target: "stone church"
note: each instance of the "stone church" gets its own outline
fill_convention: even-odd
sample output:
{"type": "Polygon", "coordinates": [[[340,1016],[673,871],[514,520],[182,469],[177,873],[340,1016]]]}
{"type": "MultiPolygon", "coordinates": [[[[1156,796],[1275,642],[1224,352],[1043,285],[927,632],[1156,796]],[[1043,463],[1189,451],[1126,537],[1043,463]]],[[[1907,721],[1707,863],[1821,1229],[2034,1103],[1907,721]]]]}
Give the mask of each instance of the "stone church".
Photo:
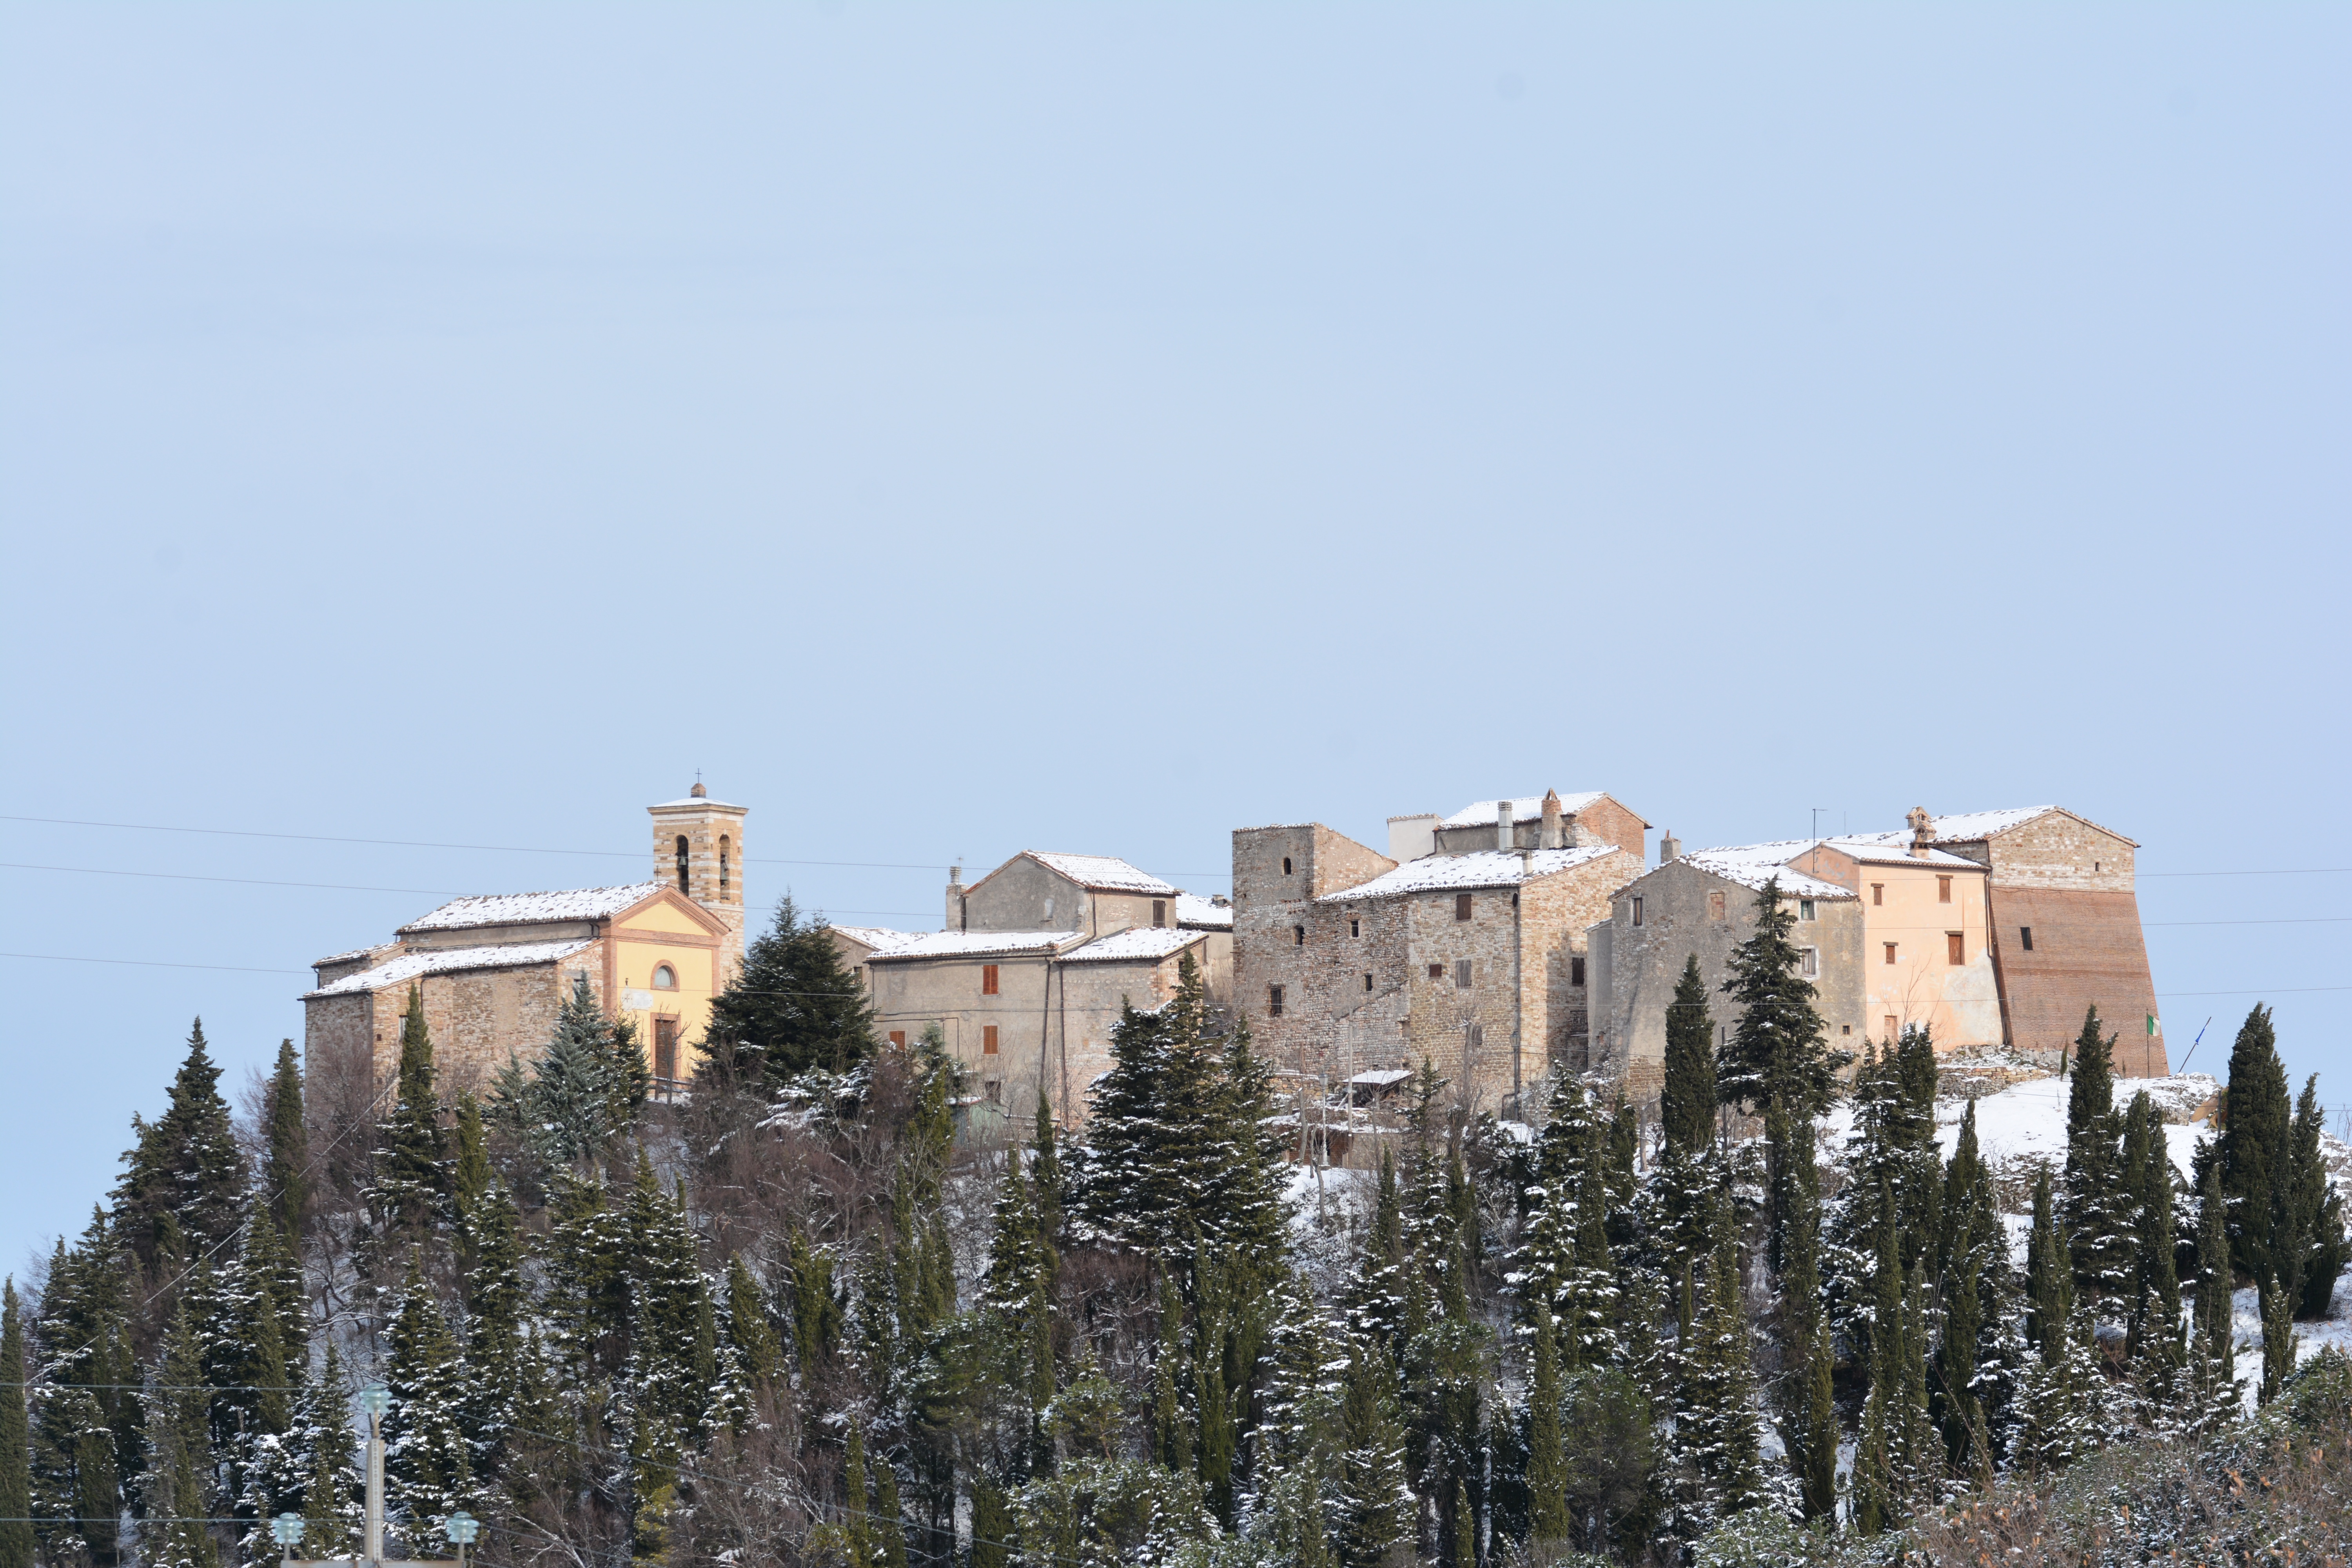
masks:
{"type": "Polygon", "coordinates": [[[744,917],[744,806],[713,800],[698,782],[686,798],[652,805],[652,866],[648,879],[621,886],[462,898],[397,928],[390,941],[315,960],[317,987],[304,995],[306,1056],[313,1066],[370,1059],[377,1074],[394,1071],[410,987],[419,986],[438,1067],[458,1083],[488,1078],[512,1056],[528,1061],[544,1047],[560,1008],[582,978],[605,1009],[634,1022],[661,1093],[673,1089],[693,1071],[688,1048],[703,1033],[711,1000],[741,965],[744,917]]]}

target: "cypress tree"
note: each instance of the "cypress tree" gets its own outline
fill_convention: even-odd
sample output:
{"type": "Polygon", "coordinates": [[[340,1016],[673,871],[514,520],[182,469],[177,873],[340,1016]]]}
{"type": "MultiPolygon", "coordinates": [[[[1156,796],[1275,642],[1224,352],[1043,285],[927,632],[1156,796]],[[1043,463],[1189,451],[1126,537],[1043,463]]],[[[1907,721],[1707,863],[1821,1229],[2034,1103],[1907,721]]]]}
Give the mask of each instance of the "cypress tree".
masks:
{"type": "Polygon", "coordinates": [[[2200,1196],[2197,1246],[2199,1272],[2194,1321],[2201,1376],[2209,1409],[2236,1403],[2231,1251],[2227,1226],[2228,1204],[2220,1161],[2208,1163],[2200,1196]]]}
{"type": "Polygon", "coordinates": [[[2329,1179],[2321,1142],[2325,1113],[2316,1100],[2316,1075],[2309,1076],[2297,1101],[2284,1195],[2292,1212],[2291,1232],[2302,1245],[2295,1250],[2299,1277],[2294,1314],[2305,1319],[2325,1318],[2329,1310],[2335,1284],[2352,1257],[2352,1244],[2347,1244],[2342,1195],[2329,1179]]]}
{"type": "Polygon", "coordinates": [[[154,1391],[149,1397],[147,1431],[153,1447],[153,1469],[145,1490],[143,1513],[163,1521],[144,1546],[142,1560],[154,1568],[218,1568],[217,1546],[204,1521],[212,1516],[210,1488],[215,1469],[199,1333],[184,1295],[168,1328],[159,1354],[154,1391]]]}
{"type": "Polygon", "coordinates": [[[806,1234],[795,1225],[787,1231],[787,1246],[793,1341],[798,1363],[804,1376],[831,1358],[839,1342],[842,1326],[841,1310],[834,1290],[834,1258],[830,1249],[812,1245],[806,1234]]]}
{"type": "Polygon", "coordinates": [[[2045,1165],[2038,1173],[2033,1194],[2032,1225],[2028,1242],[2027,1285],[2028,1310],[2026,1336],[2029,1343],[2044,1353],[2045,1361],[2062,1335],[2072,1307],[2072,1273],[2057,1227],[2049,1172],[2045,1165]]]}
{"type": "Polygon", "coordinates": [[[2278,1264],[2273,1255],[2274,1207],[2286,1184],[2290,1160],[2291,1121],[2286,1077],[2277,1052],[2271,1010],[2258,1004],[2250,1013],[2236,1038],[2230,1059],[2219,1152],[2234,1265],[2241,1271],[2259,1277],[2273,1274],[2278,1264]]]}
{"type": "Polygon", "coordinates": [[[125,1157],[127,1170],[114,1194],[115,1230],[152,1270],[160,1252],[180,1247],[197,1254],[231,1236],[242,1221],[246,1168],[236,1140],[228,1107],[216,1089],[221,1069],[210,1060],[199,1018],[192,1027],[187,1053],[171,1086],[165,1113],[151,1125],[133,1118],[139,1141],[125,1157]]]}
{"type": "Polygon", "coordinates": [[[2145,1090],[2136,1093],[2125,1116],[2122,1184],[2130,1221],[2132,1285],[2127,1329],[2127,1351],[2136,1360],[2153,1354],[2174,1365],[2179,1360],[2181,1307],[2173,1215],[2172,1171],[2163,1124],[2145,1090]]]}
{"type": "Polygon", "coordinates": [[[1391,1410],[1394,1370],[1386,1350],[1378,1342],[1359,1340],[1352,1345],[1340,1423],[1339,1474],[1334,1500],[1339,1562],[1346,1568],[1381,1568],[1393,1549],[1407,1540],[1410,1527],[1402,1434],[1391,1410]]]}
{"type": "Polygon", "coordinates": [[[467,1394],[463,1422],[476,1474],[499,1474],[520,1419],[525,1389],[534,1374],[527,1351],[525,1316],[530,1306],[520,1213],[507,1187],[494,1178],[472,1208],[465,1228],[473,1262],[464,1276],[467,1320],[463,1356],[467,1394]]]}
{"type": "Polygon", "coordinates": [[[709,1059],[730,1082],[764,1081],[772,1087],[782,1085],[812,1069],[845,1072],[869,1058],[876,1048],[873,1012],[862,984],[843,962],[822,916],[803,920],[789,894],[778,904],[772,927],[750,944],[740,969],[713,1003],[705,1039],[709,1059]]]}
{"type": "Polygon", "coordinates": [[[758,1285],[739,1253],[730,1256],[726,1286],[728,1337],[744,1370],[757,1389],[766,1391],[780,1386],[783,1368],[782,1348],[773,1328],[770,1322],[758,1285]]]}
{"type": "Polygon", "coordinates": [[[2096,1007],[2090,1007],[2074,1047],[2074,1069],[2069,1083],[2067,1145],[2063,1173],[2063,1218],[2069,1240],[2070,1261],[2078,1289],[2095,1302],[2120,1298],[2127,1292],[2132,1276],[2132,1229],[2128,1192],[2120,1177],[2116,1147],[2120,1131],[2113,1109],[2112,1036],[2103,1033],[2096,1007]]]}
{"type": "Polygon", "coordinates": [[[281,1040],[264,1108],[268,1140],[262,1179],[279,1227],[294,1255],[299,1256],[309,1196],[308,1163],[303,1079],[299,1058],[290,1038],[281,1040]]]}
{"type": "Polygon", "coordinates": [[[0,1304],[0,1568],[32,1568],[36,1545],[33,1526],[30,1434],[25,1387],[27,1369],[24,1329],[19,1300],[11,1277],[5,1284],[5,1304],[0,1304]]]}
{"type": "Polygon", "coordinates": [[[1696,955],[1690,953],[1666,1013],[1666,1034],[1660,1114],[1666,1154],[1693,1160],[1702,1157],[1713,1143],[1717,1103],[1715,1026],[1696,955]]]}
{"type": "Polygon", "coordinates": [[[846,1568],[875,1568],[872,1522],[873,1519],[868,1489],[866,1455],[862,1428],[853,1422],[848,1436],[843,1472],[844,1508],[846,1568]]]}
{"type": "Polygon", "coordinates": [[[1804,1120],[1787,1131],[1788,1164],[1793,1186],[1780,1284],[1786,1309],[1788,1382],[1781,1404],[1788,1412],[1789,1451],[1806,1519],[1832,1518],[1836,1504],[1835,1474],[1839,1432],[1832,1394],[1834,1352],[1823,1308],[1820,1252],[1822,1242],[1821,1207],[1811,1122],[1804,1120]]]}
{"type": "Polygon", "coordinates": [[[352,1490],[354,1440],[348,1415],[349,1390],[345,1387],[337,1349],[330,1337],[320,1375],[306,1391],[301,1423],[309,1456],[307,1481],[300,1508],[307,1522],[302,1549],[315,1560],[326,1560],[352,1554],[357,1549],[364,1511],[352,1490]]]}
{"type": "Polygon", "coordinates": [[[629,1356],[625,1380],[637,1418],[657,1415],[668,1429],[682,1436],[693,1432],[709,1403],[711,1367],[697,1353],[698,1341],[704,1338],[709,1310],[708,1285],[697,1265],[696,1246],[681,1197],[664,1189],[641,1146],[629,1205],[625,1268],[628,1303],[629,1356]]]}
{"type": "Polygon", "coordinates": [[[385,1385],[393,1399],[384,1424],[388,1504],[404,1516],[410,1535],[419,1545],[430,1540],[429,1530],[473,1498],[471,1451],[466,1433],[467,1388],[457,1346],[414,1251],[409,1271],[386,1335],[385,1385]]]}
{"type": "Polygon", "coordinates": [[[1561,1391],[1556,1332],[1548,1310],[1539,1309],[1532,1336],[1533,1360],[1528,1395],[1528,1430],[1526,1481],[1528,1496],[1528,1540],[1532,1542],[1566,1541],[1570,1531],[1560,1420],[1561,1391]]]}
{"type": "Polygon", "coordinates": [[[1058,1243],[1064,1232],[1063,1194],[1064,1173],[1057,1145],[1052,1106],[1041,1081],[1033,1120],[1033,1139],[1029,1173],[1041,1235],[1050,1243],[1058,1243]]]}
{"type": "Polygon", "coordinates": [[[439,1215],[448,1191],[446,1135],[441,1124],[433,1047],[425,1022],[420,986],[412,983],[402,1027],[395,1105],[389,1118],[380,1125],[374,1158],[374,1183],[368,1198],[377,1224],[385,1232],[413,1236],[431,1225],[439,1215]]]}
{"type": "Polygon", "coordinates": [[[1741,1511],[1769,1501],[1762,1481],[1759,1436],[1754,1410],[1755,1388],[1747,1323],[1739,1284],[1738,1244],[1725,1196],[1717,1224],[1720,1238],[1713,1255],[1705,1297],[1694,1323],[1693,1339],[1683,1358],[1683,1376],[1675,1423],[1677,1455],[1696,1478],[1703,1508],[1717,1517],[1741,1511]]]}
{"type": "Polygon", "coordinates": [[[461,1237],[466,1234],[465,1226],[494,1180],[487,1148],[486,1131],[479,1100],[468,1090],[460,1090],[457,1097],[455,1123],[456,1149],[452,1168],[451,1184],[454,1208],[460,1224],[461,1237]]]}

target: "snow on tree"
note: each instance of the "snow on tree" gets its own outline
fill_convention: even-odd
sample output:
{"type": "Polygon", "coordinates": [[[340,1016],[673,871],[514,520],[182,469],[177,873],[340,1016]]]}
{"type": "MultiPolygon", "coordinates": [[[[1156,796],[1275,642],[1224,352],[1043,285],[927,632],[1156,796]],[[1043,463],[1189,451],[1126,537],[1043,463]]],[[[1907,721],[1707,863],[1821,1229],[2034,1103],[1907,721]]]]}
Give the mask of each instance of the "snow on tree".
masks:
{"type": "Polygon", "coordinates": [[[2091,1006],[2074,1046],[2067,1111],[2067,1138],[2061,1209],[2076,1289],[2095,1306],[2125,1300],[2130,1293],[2133,1273],[2134,1229],[2131,1193],[2121,1179],[2118,1148],[2122,1129],[2113,1109],[2112,1035],[2103,1033],[2096,1007],[2091,1006]]]}
{"type": "Polygon", "coordinates": [[[448,1190],[446,1131],[441,1124],[434,1055],[419,986],[412,983],[401,1034],[395,1102],[389,1117],[378,1126],[368,1205],[379,1236],[388,1243],[412,1244],[444,1214],[448,1190]]]}
{"type": "Polygon", "coordinates": [[[281,1041],[267,1092],[263,1118],[268,1138],[261,1173],[264,1203],[274,1210],[278,1226],[297,1256],[310,1197],[309,1161],[302,1075],[299,1057],[289,1037],[281,1041]]]}
{"type": "Polygon", "coordinates": [[[146,1434],[152,1447],[152,1467],[141,1489],[140,1512],[149,1524],[142,1532],[141,1557],[152,1568],[218,1568],[217,1546],[205,1521],[214,1517],[215,1460],[211,1447],[210,1391],[204,1379],[201,1334],[184,1297],[167,1329],[156,1363],[152,1387],[146,1398],[146,1434]]]}
{"type": "Polygon", "coordinates": [[[169,1089],[166,1111],[152,1124],[133,1117],[137,1143],[125,1157],[126,1171],[112,1197],[115,1232],[151,1270],[158,1268],[159,1256],[191,1257],[233,1236],[243,1219],[246,1173],[227,1106],[216,1088],[221,1070],[210,1059],[199,1018],[192,1027],[187,1053],[169,1089]]]}
{"type": "Polygon", "coordinates": [[[387,1508],[398,1516],[411,1540],[420,1547],[434,1539],[442,1521],[459,1508],[478,1507],[466,1422],[467,1382],[457,1342],[416,1254],[412,1253],[410,1268],[385,1331],[384,1384],[392,1401],[384,1421],[387,1508]]]}
{"type": "Polygon", "coordinates": [[[25,1388],[28,1368],[23,1312],[12,1276],[5,1283],[5,1297],[0,1299],[0,1568],[32,1568],[35,1556],[30,1430],[25,1388]]]}
{"type": "Polygon", "coordinates": [[[771,929],[751,941],[740,968],[713,1002],[705,1040],[712,1068],[723,1080],[755,1081],[777,1088],[813,1068],[837,1073],[852,1069],[871,1057],[877,1046],[871,1005],[855,973],[844,964],[823,917],[803,920],[789,894],[778,903],[771,929]]]}

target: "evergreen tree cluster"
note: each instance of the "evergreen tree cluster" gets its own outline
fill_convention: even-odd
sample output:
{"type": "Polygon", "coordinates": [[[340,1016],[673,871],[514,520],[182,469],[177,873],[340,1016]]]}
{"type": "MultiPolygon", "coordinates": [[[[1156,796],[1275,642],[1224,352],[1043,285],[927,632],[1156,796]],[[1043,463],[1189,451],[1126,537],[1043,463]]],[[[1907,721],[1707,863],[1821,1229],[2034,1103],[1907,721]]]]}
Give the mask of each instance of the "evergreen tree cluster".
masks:
{"type": "Polygon", "coordinates": [[[2064,1159],[1995,1167],[1969,1102],[1939,1141],[1935,1042],[1916,1028],[1849,1063],[1832,1052],[1773,887],[1718,995],[1691,963],[1667,1007],[1664,1085],[1651,1108],[1566,1072],[1549,1079],[1531,1127],[1501,1124],[1423,1061],[1311,1216],[1292,1202],[1290,1096],[1189,963],[1173,998],[1120,1015],[1079,1136],[1041,1088],[1004,1134],[977,1118],[943,1041],[879,1042],[851,977],[789,910],[719,1011],[688,1098],[649,1104],[640,1045],[578,987],[538,1052],[478,1087],[444,1076],[419,995],[364,1117],[332,1111],[286,1046],[241,1139],[199,1028],[157,1120],[137,1123],[121,1183],[37,1280],[1,1304],[0,1568],[217,1568],[274,1557],[268,1520],[299,1513],[307,1558],[357,1554],[364,1434],[352,1396],[380,1384],[394,1550],[431,1557],[457,1510],[484,1521],[483,1555],[626,1563],[1016,1568],[1729,1561],[1775,1530],[1866,1542],[2011,1476],[2039,1479],[2112,1446],[2222,1426],[2245,1407],[2231,1291],[2252,1285],[2266,1317],[2258,1390],[2291,1390],[2292,1329],[2346,1264],[2342,1207],[2327,1180],[2315,1085],[2291,1104],[2263,1009],[2242,1030],[2221,1125],[2183,1182],[2147,1094],[2116,1107],[2109,1037],[2094,1012],[2071,1050],[2064,1159]]]}

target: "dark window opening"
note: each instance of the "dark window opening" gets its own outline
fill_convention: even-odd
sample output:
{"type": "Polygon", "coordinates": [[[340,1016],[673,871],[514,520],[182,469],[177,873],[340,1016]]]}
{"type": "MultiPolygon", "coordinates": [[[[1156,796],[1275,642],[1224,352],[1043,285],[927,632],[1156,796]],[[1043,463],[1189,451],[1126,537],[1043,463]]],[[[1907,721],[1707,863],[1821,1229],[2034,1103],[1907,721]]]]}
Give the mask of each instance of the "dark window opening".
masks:
{"type": "Polygon", "coordinates": [[[1800,950],[1801,955],[1799,972],[1801,976],[1810,979],[1818,977],[1820,973],[1819,963],[1819,949],[1814,947],[1806,947],[1800,950]]]}
{"type": "Polygon", "coordinates": [[[1164,900],[1153,900],[1151,923],[1154,928],[1164,928],[1166,921],[1166,905],[1164,900]]]}
{"type": "Polygon", "coordinates": [[[722,900],[729,892],[730,878],[730,859],[731,845],[729,837],[722,836],[719,840],[719,889],[722,900]]]}
{"type": "Polygon", "coordinates": [[[1586,984],[1586,959],[1582,956],[1573,956],[1570,961],[1570,984],[1580,987],[1586,984]]]}
{"type": "Polygon", "coordinates": [[[2028,926],[2020,927],[2021,950],[2029,952],[2033,951],[2033,939],[2032,928],[2028,926]]]}
{"type": "Polygon", "coordinates": [[[1427,975],[1430,980],[1443,980],[1444,973],[1444,967],[1443,963],[1433,963],[1427,965],[1427,975]]]}
{"type": "Polygon", "coordinates": [[[1454,909],[1454,917],[1457,921],[1467,921],[1473,918],[1473,896],[1468,893],[1456,894],[1454,909]]]}
{"type": "Polygon", "coordinates": [[[1841,1035],[1850,1037],[1852,1032],[1852,1026],[1850,1024],[1841,1026],[1841,1035]]]}
{"type": "Polygon", "coordinates": [[[989,1079],[984,1080],[983,1088],[985,1099],[989,1103],[997,1104],[1002,1102],[1002,1080],[998,1079],[989,1079]]]}
{"type": "Polygon", "coordinates": [[[1374,978],[1371,973],[1366,973],[1363,977],[1363,989],[1367,992],[1370,992],[1374,985],[1374,978]]]}
{"type": "Polygon", "coordinates": [[[1809,899],[1800,900],[1800,921],[1811,921],[1817,919],[1816,904],[1814,900],[1809,899]]]}
{"type": "Polygon", "coordinates": [[[1351,938],[1357,938],[1360,936],[1360,923],[1359,919],[1351,917],[1349,922],[1349,933],[1351,938]]]}
{"type": "Polygon", "coordinates": [[[1292,859],[1286,856],[1282,862],[1283,875],[1292,875],[1292,859]]]}
{"type": "Polygon", "coordinates": [[[1474,972],[1472,960],[1457,960],[1454,966],[1454,984],[1459,989],[1467,989],[1472,987],[1474,972]]]}
{"type": "Polygon", "coordinates": [[[675,866],[677,889],[683,894],[690,896],[689,872],[689,840],[684,836],[678,836],[675,841],[675,866]]]}
{"type": "Polygon", "coordinates": [[[1295,925],[1294,929],[1294,944],[1297,946],[1303,946],[1306,935],[1306,928],[1302,925],[1295,925]]]}
{"type": "Polygon", "coordinates": [[[1643,925],[1643,898],[1637,896],[1632,899],[1632,924],[1636,927],[1643,925]]]}
{"type": "Polygon", "coordinates": [[[1280,984],[1269,985],[1269,999],[1268,1011],[1270,1016],[1281,1016],[1284,1011],[1285,987],[1280,984]]]}

